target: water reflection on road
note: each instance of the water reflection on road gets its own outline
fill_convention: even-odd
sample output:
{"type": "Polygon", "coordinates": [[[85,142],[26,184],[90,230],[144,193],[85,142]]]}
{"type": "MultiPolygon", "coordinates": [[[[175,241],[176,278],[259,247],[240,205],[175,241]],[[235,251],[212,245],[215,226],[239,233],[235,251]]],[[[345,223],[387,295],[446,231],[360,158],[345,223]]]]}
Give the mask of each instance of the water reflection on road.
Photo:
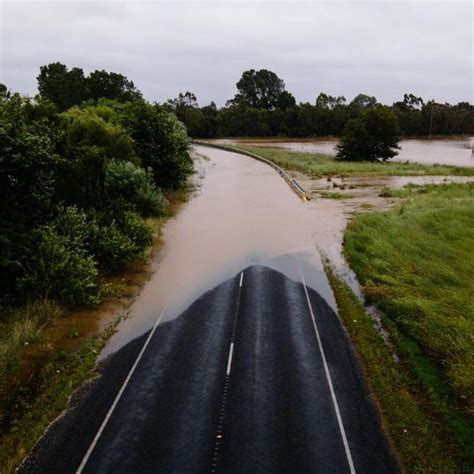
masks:
{"type": "Polygon", "coordinates": [[[316,243],[325,250],[340,246],[345,220],[342,208],[313,201],[306,203],[296,196],[273,169],[264,164],[244,156],[211,148],[197,147],[197,151],[206,157],[197,162],[198,173],[202,176],[201,185],[196,197],[186,204],[178,215],[165,226],[163,237],[165,242],[157,270],[132,307],[130,317],[121,323],[118,330],[104,351],[103,356],[116,350],[124,344],[149,329],[162,309],[166,306],[165,321],[176,317],[201,294],[250,265],[262,264],[280,271],[295,280],[300,280],[298,264],[302,266],[307,284],[317,290],[334,308],[335,304],[331,290],[325,277],[316,243]]]}

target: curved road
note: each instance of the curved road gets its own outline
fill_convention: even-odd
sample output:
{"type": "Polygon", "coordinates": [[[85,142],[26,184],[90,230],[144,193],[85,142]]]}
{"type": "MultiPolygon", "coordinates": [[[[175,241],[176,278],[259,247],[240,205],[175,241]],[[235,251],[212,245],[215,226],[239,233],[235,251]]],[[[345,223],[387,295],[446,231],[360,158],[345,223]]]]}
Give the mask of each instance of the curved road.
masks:
{"type": "Polygon", "coordinates": [[[345,331],[336,315],[319,295],[303,283],[290,280],[276,271],[257,266],[251,267],[201,297],[176,320],[160,325],[156,330],[132,342],[106,361],[100,369],[101,376],[85,386],[73,399],[71,408],[52,426],[21,467],[20,472],[66,473],[80,471],[86,473],[234,473],[365,472],[376,473],[399,472],[381,429],[379,417],[369,397],[362,373],[345,331]],[[141,357],[130,377],[126,378],[141,352],[141,357]]]}

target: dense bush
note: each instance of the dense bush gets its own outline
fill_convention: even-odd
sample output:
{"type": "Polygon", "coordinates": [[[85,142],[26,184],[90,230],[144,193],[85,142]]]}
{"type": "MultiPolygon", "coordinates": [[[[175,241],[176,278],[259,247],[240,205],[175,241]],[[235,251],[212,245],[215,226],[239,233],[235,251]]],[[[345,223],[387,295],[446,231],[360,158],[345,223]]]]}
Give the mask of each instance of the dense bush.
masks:
{"type": "Polygon", "coordinates": [[[39,90],[45,97],[39,96],[34,101],[0,88],[0,306],[17,304],[28,298],[50,297],[68,306],[95,304],[100,300],[100,275],[119,270],[129,263],[142,257],[152,242],[152,232],[142,217],[161,215],[165,212],[167,203],[159,186],[171,188],[179,186],[191,170],[186,130],[173,114],[160,107],[146,103],[131,83],[120,77],[100,71],[87,78],[87,87],[93,88],[86,103],[75,91],[75,86],[82,81],[80,70],[66,71],[59,65],[42,69],[39,90]],[[109,100],[118,94],[122,103],[109,100]],[[126,103],[126,97],[135,102],[126,103]]]}
{"type": "Polygon", "coordinates": [[[138,166],[130,162],[123,162],[115,160],[111,160],[107,165],[105,172],[105,189],[108,199],[115,201],[122,201],[130,204],[143,216],[149,216],[162,214],[164,212],[167,202],[161,190],[155,185],[151,171],[138,166]]]}
{"type": "Polygon", "coordinates": [[[38,228],[33,234],[34,247],[30,249],[24,260],[24,274],[18,279],[18,289],[22,293],[31,297],[49,297],[54,298],[69,306],[99,303],[99,288],[97,279],[98,273],[96,262],[87,252],[79,238],[59,234],[53,223],[38,228]]]}

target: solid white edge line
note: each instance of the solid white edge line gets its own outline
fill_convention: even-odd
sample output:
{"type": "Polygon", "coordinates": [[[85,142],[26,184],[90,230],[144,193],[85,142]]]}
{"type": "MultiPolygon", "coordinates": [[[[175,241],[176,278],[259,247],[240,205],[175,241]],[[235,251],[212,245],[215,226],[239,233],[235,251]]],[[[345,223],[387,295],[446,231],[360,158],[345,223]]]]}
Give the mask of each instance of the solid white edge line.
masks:
{"type": "Polygon", "coordinates": [[[155,323],[140,352],[121,387],[100,427],[79,466],[76,472],[77,474],[81,474],[89,459],[98,441],[104,430],[116,407],[132,376],[146,349],[165,312],[166,307],[162,311],[155,323]]]}
{"type": "Polygon", "coordinates": [[[301,266],[298,261],[299,269],[306,297],[312,320],[314,329],[321,355],[326,376],[335,410],[338,423],[345,451],[351,474],[355,474],[356,473],[352,457],[346,435],[341,416],[339,407],[333,385],[326,359],[319,331],[314,314],[301,266]]]}
{"type": "Polygon", "coordinates": [[[242,271],[240,275],[240,280],[239,287],[242,287],[243,282],[243,278],[244,274],[242,271]]]}
{"type": "Polygon", "coordinates": [[[227,376],[230,375],[231,371],[232,360],[234,347],[234,343],[232,342],[230,345],[230,347],[228,359],[226,374],[227,376]]]}

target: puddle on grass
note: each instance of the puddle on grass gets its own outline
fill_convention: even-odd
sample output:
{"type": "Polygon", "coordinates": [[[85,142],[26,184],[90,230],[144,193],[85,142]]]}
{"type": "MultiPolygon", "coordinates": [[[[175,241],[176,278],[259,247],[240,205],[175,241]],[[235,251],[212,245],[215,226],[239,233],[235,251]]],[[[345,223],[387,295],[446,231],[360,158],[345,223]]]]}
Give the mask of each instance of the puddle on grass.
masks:
{"type": "MultiPolygon", "coordinates": [[[[415,162],[423,164],[434,164],[451,165],[463,167],[474,167],[474,137],[456,136],[451,137],[445,137],[429,139],[425,138],[417,138],[401,140],[399,153],[394,159],[394,161],[405,162],[415,162]]],[[[336,154],[336,146],[340,139],[333,137],[316,138],[299,140],[284,141],[276,139],[255,140],[249,139],[227,140],[220,140],[221,143],[240,143],[252,146],[262,146],[287,149],[293,151],[309,153],[316,153],[334,155],[336,154]]]]}

